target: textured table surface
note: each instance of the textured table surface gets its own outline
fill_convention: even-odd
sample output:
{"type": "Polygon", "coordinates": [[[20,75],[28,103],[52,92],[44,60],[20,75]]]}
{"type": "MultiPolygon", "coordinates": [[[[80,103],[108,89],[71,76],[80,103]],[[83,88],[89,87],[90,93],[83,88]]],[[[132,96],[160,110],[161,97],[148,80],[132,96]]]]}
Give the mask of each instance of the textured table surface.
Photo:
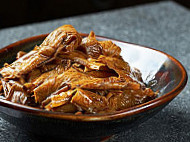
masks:
{"type": "MultiPolygon", "coordinates": [[[[11,28],[0,30],[0,47],[2,47],[16,41],[27,37],[49,32],[58,27],[64,24],[72,24],[80,32],[88,33],[93,29],[97,35],[100,35],[148,46],[166,52],[181,61],[187,70],[189,75],[190,65],[189,67],[190,59],[190,11],[173,2],[167,1],[166,2],[162,2],[135,7],[109,11],[74,17],[32,24],[11,28]]],[[[136,142],[142,141],[151,142],[181,142],[190,141],[190,94],[189,80],[187,86],[182,93],[175,98],[168,106],[155,116],[138,127],[138,128],[116,135],[108,141],[113,142],[121,141],[136,142]]],[[[27,142],[32,141],[36,142],[39,141],[37,138],[28,136],[17,128],[0,118],[0,141],[5,142],[20,141],[27,142]]]]}

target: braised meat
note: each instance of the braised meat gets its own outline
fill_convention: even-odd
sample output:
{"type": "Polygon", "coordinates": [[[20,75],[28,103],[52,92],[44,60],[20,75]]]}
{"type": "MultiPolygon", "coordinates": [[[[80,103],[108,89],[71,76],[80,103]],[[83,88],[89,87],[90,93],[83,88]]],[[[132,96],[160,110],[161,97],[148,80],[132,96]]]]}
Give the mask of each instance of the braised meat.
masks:
{"type": "Polygon", "coordinates": [[[90,58],[95,58],[95,59],[99,57],[102,53],[102,47],[98,41],[96,39],[95,35],[93,31],[91,31],[88,37],[82,39],[82,40],[81,44],[79,48],[82,49],[80,48],[84,49],[82,51],[90,58]]]}
{"type": "Polygon", "coordinates": [[[42,44],[38,46],[36,45],[33,50],[28,53],[21,51],[18,52],[16,59],[12,64],[5,63],[3,68],[0,71],[1,76],[0,87],[0,95],[1,99],[5,99],[13,102],[36,107],[50,111],[57,111],[67,113],[81,114],[92,113],[108,113],[121,110],[140,104],[144,103],[156,97],[156,93],[155,93],[143,83],[141,73],[138,69],[130,67],[128,63],[120,56],[121,48],[111,41],[98,41],[93,31],[86,37],[82,38],[73,26],[69,25],[65,25],[58,28],[48,35],[42,43],[42,44]]]}
{"type": "Polygon", "coordinates": [[[112,41],[99,41],[100,44],[102,48],[102,51],[103,55],[108,56],[115,57],[119,57],[120,56],[121,48],[113,43],[112,41]]]}
{"type": "Polygon", "coordinates": [[[77,89],[77,91],[73,97],[72,98],[71,103],[72,103],[77,106],[78,106],[84,110],[88,113],[97,113],[103,111],[107,111],[105,110],[109,109],[108,101],[105,96],[102,96],[97,94],[90,91],[79,89],[77,89]]]}
{"type": "Polygon", "coordinates": [[[39,47],[38,46],[33,50],[23,56],[11,64],[6,66],[0,71],[1,75],[5,78],[19,78],[21,75],[29,73],[31,70],[37,67],[49,62],[54,59],[60,51],[63,51],[68,52],[73,51],[76,47],[80,45],[81,41],[81,38],[77,31],[70,25],[64,25],[55,30],[51,33],[50,33],[39,47]]]}

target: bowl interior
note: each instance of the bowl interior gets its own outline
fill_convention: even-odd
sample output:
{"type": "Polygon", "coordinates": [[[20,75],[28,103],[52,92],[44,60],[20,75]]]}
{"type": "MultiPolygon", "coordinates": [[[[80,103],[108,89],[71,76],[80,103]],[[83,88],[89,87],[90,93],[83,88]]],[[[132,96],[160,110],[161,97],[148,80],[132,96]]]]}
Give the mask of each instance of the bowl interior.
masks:
{"type": "MultiPolygon", "coordinates": [[[[161,96],[168,93],[172,90],[178,86],[184,77],[184,72],[182,67],[181,69],[181,64],[175,59],[169,55],[165,53],[151,48],[143,47],[143,46],[130,43],[123,42],[115,40],[111,40],[122,49],[121,54],[121,55],[125,61],[129,63],[131,67],[136,68],[140,70],[142,74],[142,78],[146,85],[155,91],[159,92],[158,96],[161,96]]],[[[97,39],[102,40],[107,40],[104,38],[100,37],[97,39]]]]}
{"type": "Polygon", "coordinates": [[[183,77],[183,73],[182,70],[179,65],[177,61],[172,58],[168,55],[153,49],[148,48],[137,45],[132,44],[128,44],[116,41],[115,42],[116,44],[120,46],[122,50],[121,54],[125,61],[127,61],[131,66],[136,68],[140,70],[142,74],[143,81],[147,84],[147,86],[151,88],[155,91],[159,91],[159,96],[160,96],[169,92],[178,86],[183,77]]]}

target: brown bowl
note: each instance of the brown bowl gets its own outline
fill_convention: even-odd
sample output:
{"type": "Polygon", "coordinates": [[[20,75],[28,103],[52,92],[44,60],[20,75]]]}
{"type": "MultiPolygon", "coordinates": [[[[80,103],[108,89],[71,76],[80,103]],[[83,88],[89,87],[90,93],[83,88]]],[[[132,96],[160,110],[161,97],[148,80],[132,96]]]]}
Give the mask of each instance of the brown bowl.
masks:
{"type": "MultiPolygon", "coordinates": [[[[145,121],[151,117],[162,109],[182,91],[185,86],[187,82],[187,74],[184,68],[180,62],[171,56],[163,52],[150,48],[146,47],[99,36],[97,36],[97,40],[111,40],[122,48],[122,56],[130,65],[135,67],[139,69],[142,73],[143,80],[155,91],[159,90],[160,92],[157,98],[146,103],[116,112],[107,114],[82,115],[78,115],[68,114],[57,112],[52,112],[36,108],[14,103],[4,100],[0,100],[0,111],[1,117],[25,131],[29,132],[36,135],[45,136],[45,137],[49,136],[53,138],[62,138],[75,141],[90,141],[115,134],[120,132],[125,131],[145,121]]],[[[15,60],[16,53],[21,50],[26,51],[30,51],[36,45],[40,44],[48,34],[45,34],[32,37],[19,41],[7,46],[0,50],[0,66],[2,67],[5,62],[10,63],[15,60]]],[[[81,34],[83,37],[87,36],[87,34],[81,34]]]]}

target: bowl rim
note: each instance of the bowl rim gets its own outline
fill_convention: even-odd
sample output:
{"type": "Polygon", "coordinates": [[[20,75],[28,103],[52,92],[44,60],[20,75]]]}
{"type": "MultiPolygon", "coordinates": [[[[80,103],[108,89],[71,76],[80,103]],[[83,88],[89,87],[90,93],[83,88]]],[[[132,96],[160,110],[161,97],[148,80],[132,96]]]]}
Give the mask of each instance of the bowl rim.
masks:
{"type": "MultiPolygon", "coordinates": [[[[145,46],[133,43],[118,40],[107,37],[95,35],[99,39],[106,40],[110,40],[123,43],[125,44],[129,44],[144,48],[149,48],[147,49],[153,50],[165,55],[175,63],[180,69],[182,73],[182,77],[179,83],[174,89],[167,93],[159,97],[145,103],[119,111],[110,113],[102,114],[89,114],[77,115],[68,113],[47,111],[42,109],[28,106],[11,102],[6,100],[0,99],[0,105],[6,107],[19,111],[20,111],[34,115],[52,118],[60,119],[64,120],[81,121],[85,121],[89,122],[96,121],[102,121],[115,120],[131,116],[157,107],[165,104],[169,102],[177,96],[184,88],[187,82],[188,78],[187,73],[185,69],[181,63],[176,59],[170,55],[162,51],[145,46]]],[[[42,39],[43,39],[49,34],[40,34],[42,35],[38,35],[26,38],[13,43],[0,49],[0,53],[7,52],[12,49],[20,45],[21,45],[42,39]]],[[[79,33],[84,37],[88,35],[89,34],[84,33],[79,33]]]]}

